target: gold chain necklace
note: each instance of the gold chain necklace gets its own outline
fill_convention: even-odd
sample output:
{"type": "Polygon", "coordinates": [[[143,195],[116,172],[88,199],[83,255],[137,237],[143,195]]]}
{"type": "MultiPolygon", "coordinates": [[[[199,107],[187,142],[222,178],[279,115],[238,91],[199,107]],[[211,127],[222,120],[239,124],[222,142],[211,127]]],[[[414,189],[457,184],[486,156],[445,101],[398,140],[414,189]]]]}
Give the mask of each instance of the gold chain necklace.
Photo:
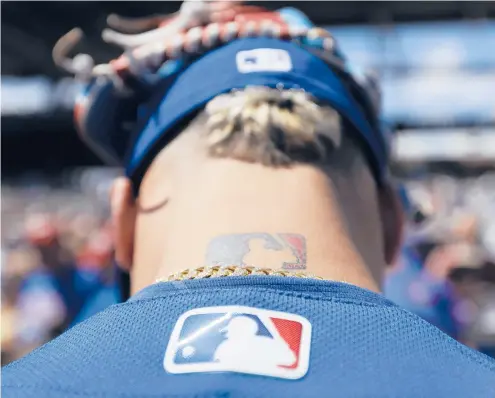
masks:
{"type": "Polygon", "coordinates": [[[205,266],[192,269],[186,269],[180,272],[169,275],[167,278],[161,278],[156,280],[157,283],[161,282],[178,281],[188,280],[234,276],[273,276],[290,277],[316,279],[324,280],[323,278],[307,273],[296,271],[293,272],[284,270],[274,270],[267,268],[262,268],[247,266],[228,265],[224,266],[217,265],[215,266],[205,266]]]}

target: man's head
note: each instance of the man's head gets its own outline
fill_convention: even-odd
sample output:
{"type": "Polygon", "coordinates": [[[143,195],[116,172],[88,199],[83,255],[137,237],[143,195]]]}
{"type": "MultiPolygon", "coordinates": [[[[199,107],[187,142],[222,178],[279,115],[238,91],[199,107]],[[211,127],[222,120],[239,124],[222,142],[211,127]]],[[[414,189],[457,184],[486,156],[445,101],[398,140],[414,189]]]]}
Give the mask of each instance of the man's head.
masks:
{"type": "MultiPolygon", "coordinates": [[[[87,142],[105,158],[124,167],[129,180],[120,180],[113,190],[112,205],[117,233],[117,259],[128,270],[132,262],[159,264],[163,272],[203,264],[205,251],[219,237],[253,235],[303,236],[282,246],[299,255],[296,263],[279,265],[304,269],[317,263],[328,278],[354,279],[368,267],[379,281],[383,262],[390,260],[400,238],[397,203],[389,188],[387,139],[379,120],[378,90],[371,80],[356,79],[330,33],[315,26],[296,9],[282,9],[276,12],[249,11],[227,7],[228,18],[219,23],[213,23],[210,6],[204,2],[204,18],[193,18],[185,12],[178,14],[189,29],[167,30],[170,39],[159,43],[155,35],[139,35],[139,43],[111,64],[94,66],[88,76],[97,77],[88,83],[76,106],[78,129],[87,142]],[[337,272],[331,275],[320,267],[326,261],[332,261],[337,272]],[[347,262],[354,263],[354,276],[342,271],[347,262]]],[[[245,249],[238,247],[230,253],[207,253],[207,259],[226,259],[234,265],[243,262],[232,253],[242,253],[245,249]]],[[[56,46],[61,52],[70,38],[70,34],[56,46]]]]}
{"type": "Polygon", "coordinates": [[[137,201],[133,200],[130,182],[119,181],[113,190],[112,203],[117,234],[117,260],[129,269],[133,261],[159,263],[163,255],[164,232],[168,223],[176,226],[174,230],[186,227],[195,230],[204,228],[201,213],[218,213],[218,225],[223,224],[236,229],[236,215],[240,217],[237,224],[249,229],[244,218],[242,201],[248,195],[251,201],[258,201],[259,218],[266,213],[259,206],[282,208],[291,198],[297,198],[301,206],[311,207],[319,201],[318,195],[332,197],[326,202],[338,219],[341,231],[349,235],[353,245],[372,268],[391,261],[400,239],[399,211],[395,197],[387,185],[378,186],[369,159],[369,154],[352,127],[332,108],[303,91],[261,87],[253,87],[216,96],[154,159],[144,176],[137,201]],[[278,197],[280,203],[273,202],[278,197]]]}
{"type": "Polygon", "coordinates": [[[253,319],[249,317],[245,316],[237,316],[230,321],[224,330],[228,339],[243,341],[243,338],[248,339],[254,337],[257,333],[259,328],[257,322],[253,319]]]}

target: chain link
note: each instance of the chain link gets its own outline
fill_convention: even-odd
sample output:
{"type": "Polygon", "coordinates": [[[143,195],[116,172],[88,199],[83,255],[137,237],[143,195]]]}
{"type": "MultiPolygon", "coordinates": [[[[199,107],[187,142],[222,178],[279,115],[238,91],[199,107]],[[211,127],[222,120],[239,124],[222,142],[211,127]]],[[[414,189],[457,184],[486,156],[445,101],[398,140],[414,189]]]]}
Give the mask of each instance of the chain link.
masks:
{"type": "Polygon", "coordinates": [[[321,277],[308,273],[296,271],[278,270],[274,270],[267,268],[262,268],[247,266],[228,265],[224,266],[220,265],[214,266],[204,266],[193,269],[186,269],[180,272],[170,275],[166,278],[161,278],[156,280],[157,283],[162,282],[179,281],[197,279],[215,278],[233,276],[273,276],[290,277],[316,279],[324,280],[321,277]]]}

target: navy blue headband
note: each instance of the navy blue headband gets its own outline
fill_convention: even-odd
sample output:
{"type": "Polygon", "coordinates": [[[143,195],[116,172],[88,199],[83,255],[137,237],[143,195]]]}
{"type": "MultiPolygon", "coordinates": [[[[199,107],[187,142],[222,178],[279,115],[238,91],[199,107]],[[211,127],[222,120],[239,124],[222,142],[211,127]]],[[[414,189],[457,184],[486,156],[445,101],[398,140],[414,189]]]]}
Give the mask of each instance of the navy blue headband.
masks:
{"type": "Polygon", "coordinates": [[[388,157],[386,146],[386,138],[377,124],[372,122],[363,110],[363,106],[352,94],[348,86],[327,63],[317,56],[293,43],[270,38],[247,38],[237,40],[204,55],[194,62],[178,75],[161,100],[146,121],[143,127],[130,144],[130,149],[125,163],[127,175],[134,179],[143,165],[147,166],[151,161],[157,145],[162,145],[163,139],[185,120],[205,106],[208,101],[221,94],[251,86],[260,86],[276,88],[304,90],[323,103],[327,103],[339,112],[353,127],[369,151],[371,161],[379,179],[386,178],[388,157]]]}

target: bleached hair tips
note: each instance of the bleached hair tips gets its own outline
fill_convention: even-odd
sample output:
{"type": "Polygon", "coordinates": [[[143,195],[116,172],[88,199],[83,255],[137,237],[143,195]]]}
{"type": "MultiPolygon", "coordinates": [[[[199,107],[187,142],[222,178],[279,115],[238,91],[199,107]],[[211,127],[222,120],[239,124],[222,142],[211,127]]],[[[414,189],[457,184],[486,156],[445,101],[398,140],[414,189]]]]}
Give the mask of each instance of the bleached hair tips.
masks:
{"type": "Polygon", "coordinates": [[[324,162],[332,151],[340,147],[342,139],[342,125],[340,116],[335,110],[328,106],[318,104],[311,95],[301,90],[282,90],[277,88],[249,87],[241,91],[235,91],[218,96],[209,102],[205,108],[206,128],[200,128],[205,134],[209,155],[216,157],[225,157],[272,166],[288,166],[297,162],[317,163],[324,162]]]}

